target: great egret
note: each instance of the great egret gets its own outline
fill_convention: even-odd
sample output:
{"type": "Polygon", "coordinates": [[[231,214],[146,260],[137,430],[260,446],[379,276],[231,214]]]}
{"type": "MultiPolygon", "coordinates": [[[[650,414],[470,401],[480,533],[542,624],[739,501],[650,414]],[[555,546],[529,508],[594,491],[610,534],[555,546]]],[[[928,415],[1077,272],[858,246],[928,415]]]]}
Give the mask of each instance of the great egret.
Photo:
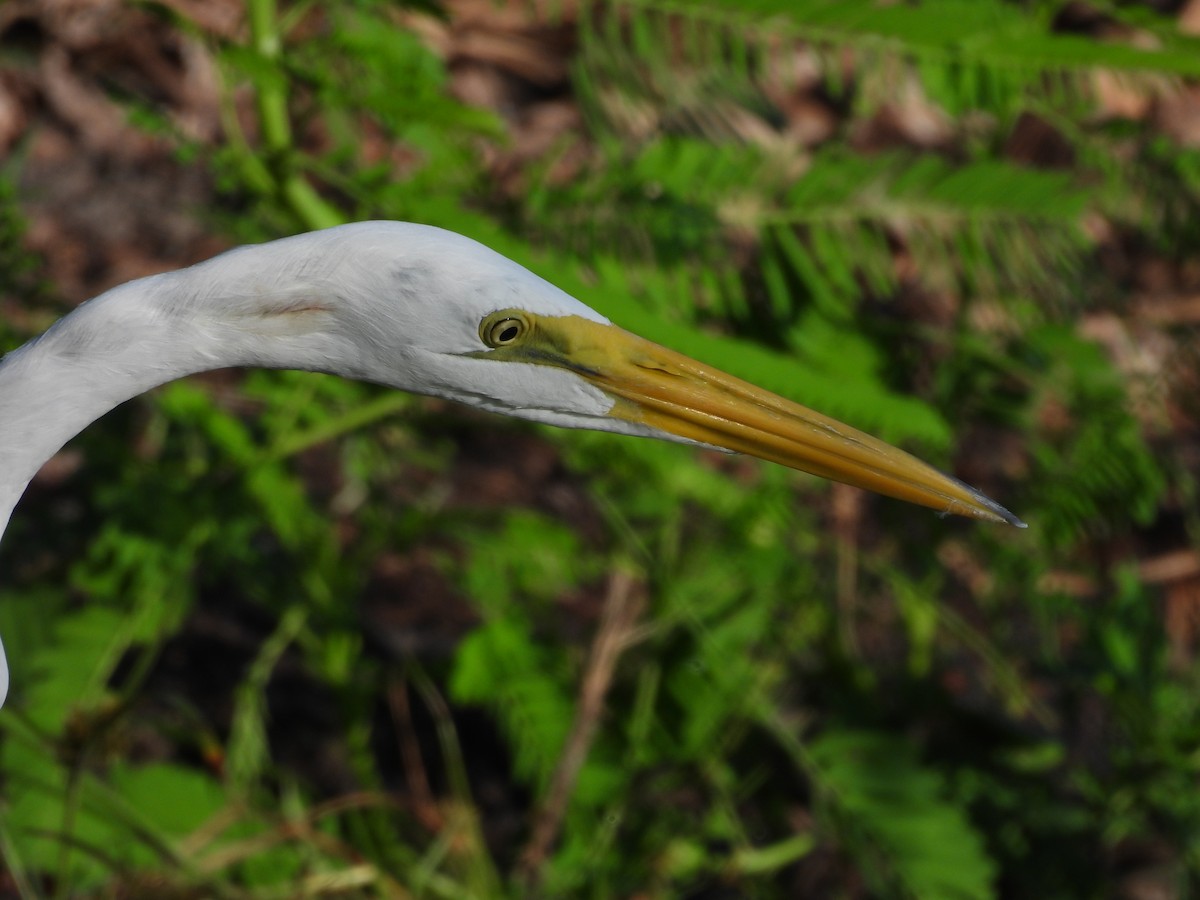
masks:
{"type": "MultiPolygon", "coordinates": [[[[80,306],[40,336],[0,359],[0,537],[31,477],[65,442],[114,406],[144,391],[188,374],[230,366],[255,366],[320,371],[459,401],[479,408],[555,425],[653,437],[737,451],[937,509],[1024,527],[1015,516],[974,489],[873,437],[618,328],[599,314],[514,262],[463,235],[419,224],[380,221],[346,225],[236,249],[183,270],[147,277],[118,286],[80,306]]],[[[0,643],[0,704],[8,692],[8,668],[0,643]]]]}

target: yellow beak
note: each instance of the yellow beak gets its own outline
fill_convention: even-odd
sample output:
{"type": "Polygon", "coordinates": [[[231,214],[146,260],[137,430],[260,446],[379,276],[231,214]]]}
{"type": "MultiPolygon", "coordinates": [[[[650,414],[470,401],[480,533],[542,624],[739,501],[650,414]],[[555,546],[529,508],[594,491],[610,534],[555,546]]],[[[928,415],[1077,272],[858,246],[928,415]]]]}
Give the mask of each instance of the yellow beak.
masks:
{"type": "Polygon", "coordinates": [[[953,514],[1025,527],[1020,519],[978,491],[897,448],[849,426],[616,327],[574,317],[536,317],[519,353],[529,361],[565,367],[618,400],[609,415],[695,441],[747,454],[813,474],[953,514]]]}

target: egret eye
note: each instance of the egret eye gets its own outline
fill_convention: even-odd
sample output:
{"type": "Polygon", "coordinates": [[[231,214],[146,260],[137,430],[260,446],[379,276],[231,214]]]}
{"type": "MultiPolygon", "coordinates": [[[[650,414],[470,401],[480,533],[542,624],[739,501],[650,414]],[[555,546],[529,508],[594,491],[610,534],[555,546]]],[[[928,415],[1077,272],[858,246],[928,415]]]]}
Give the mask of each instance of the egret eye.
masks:
{"type": "Polygon", "coordinates": [[[488,317],[481,323],[480,335],[484,343],[491,348],[497,348],[512,345],[524,337],[529,328],[529,322],[522,316],[509,310],[488,317]]]}

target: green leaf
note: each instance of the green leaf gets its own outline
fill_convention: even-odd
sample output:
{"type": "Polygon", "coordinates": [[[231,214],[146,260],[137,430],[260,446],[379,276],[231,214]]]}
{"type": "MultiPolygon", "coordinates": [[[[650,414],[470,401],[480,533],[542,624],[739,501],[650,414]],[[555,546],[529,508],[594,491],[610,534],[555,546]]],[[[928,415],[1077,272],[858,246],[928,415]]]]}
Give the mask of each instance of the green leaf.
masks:
{"type": "Polygon", "coordinates": [[[109,777],[112,786],[143,822],[163,838],[178,839],[189,835],[225,806],[227,801],[221,786],[209,776],[195,770],[170,763],[153,763],[140,766],[122,765],[114,769],[109,777]]]}

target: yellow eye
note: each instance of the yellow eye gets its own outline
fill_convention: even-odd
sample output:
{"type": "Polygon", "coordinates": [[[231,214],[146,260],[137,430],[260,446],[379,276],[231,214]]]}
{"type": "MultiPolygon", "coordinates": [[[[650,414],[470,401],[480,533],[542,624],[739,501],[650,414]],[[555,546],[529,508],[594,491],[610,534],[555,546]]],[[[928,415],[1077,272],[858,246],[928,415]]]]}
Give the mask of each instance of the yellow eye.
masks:
{"type": "Polygon", "coordinates": [[[511,345],[522,339],[529,330],[528,320],[518,312],[512,311],[504,311],[487,316],[480,325],[480,337],[486,345],[493,348],[497,348],[511,345]]]}

